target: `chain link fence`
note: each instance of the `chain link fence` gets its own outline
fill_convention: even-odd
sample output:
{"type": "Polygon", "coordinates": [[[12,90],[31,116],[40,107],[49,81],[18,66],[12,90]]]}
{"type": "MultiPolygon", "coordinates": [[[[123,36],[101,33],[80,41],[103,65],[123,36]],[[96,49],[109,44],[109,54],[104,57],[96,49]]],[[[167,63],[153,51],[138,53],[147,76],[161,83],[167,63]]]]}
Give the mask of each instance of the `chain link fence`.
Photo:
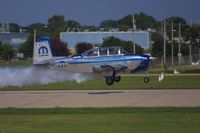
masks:
{"type": "MultiPolygon", "coordinates": [[[[190,57],[188,56],[182,56],[180,60],[180,65],[179,62],[178,56],[174,56],[173,59],[174,57],[173,61],[173,65],[172,64],[172,57],[167,57],[166,60],[166,65],[170,67],[170,66],[184,65],[195,66],[200,66],[200,59],[199,55],[196,55],[192,56],[192,63],[190,63],[190,57]]],[[[155,68],[159,67],[163,67],[164,65],[163,57],[156,57],[156,59],[152,61],[152,67],[155,68]]]]}

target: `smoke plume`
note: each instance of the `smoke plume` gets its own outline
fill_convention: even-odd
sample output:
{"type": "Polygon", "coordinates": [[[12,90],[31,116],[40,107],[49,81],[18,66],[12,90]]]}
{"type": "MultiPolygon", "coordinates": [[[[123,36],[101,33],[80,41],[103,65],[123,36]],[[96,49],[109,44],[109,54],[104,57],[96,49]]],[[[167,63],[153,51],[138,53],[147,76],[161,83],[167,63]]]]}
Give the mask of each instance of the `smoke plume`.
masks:
{"type": "Polygon", "coordinates": [[[29,67],[17,68],[8,67],[6,68],[0,68],[0,87],[11,86],[23,86],[35,84],[45,84],[59,82],[68,80],[71,81],[75,81],[78,83],[88,80],[90,78],[89,76],[78,73],[71,73],[64,71],[55,70],[45,69],[33,67],[29,67]]]}

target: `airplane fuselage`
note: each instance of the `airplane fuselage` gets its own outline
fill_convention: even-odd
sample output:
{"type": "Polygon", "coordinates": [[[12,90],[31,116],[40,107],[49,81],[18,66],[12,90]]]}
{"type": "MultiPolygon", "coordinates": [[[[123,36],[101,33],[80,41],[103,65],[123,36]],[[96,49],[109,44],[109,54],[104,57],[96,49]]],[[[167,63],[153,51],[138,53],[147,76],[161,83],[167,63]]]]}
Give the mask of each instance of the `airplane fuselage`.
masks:
{"type": "MultiPolygon", "coordinates": [[[[121,69],[128,70],[122,66],[125,66],[129,68],[129,70],[134,70],[142,61],[145,62],[149,61],[149,60],[148,56],[140,55],[128,54],[126,55],[116,55],[110,56],[112,55],[104,56],[95,56],[89,57],[83,56],[65,57],[55,57],[51,59],[50,63],[50,67],[53,69],[60,69],[65,70],[71,72],[90,73],[100,73],[104,72],[102,67],[100,66],[109,66],[107,65],[114,66],[119,66],[117,71],[121,71],[121,69]]],[[[116,68],[117,70],[117,67],[116,68]]]]}

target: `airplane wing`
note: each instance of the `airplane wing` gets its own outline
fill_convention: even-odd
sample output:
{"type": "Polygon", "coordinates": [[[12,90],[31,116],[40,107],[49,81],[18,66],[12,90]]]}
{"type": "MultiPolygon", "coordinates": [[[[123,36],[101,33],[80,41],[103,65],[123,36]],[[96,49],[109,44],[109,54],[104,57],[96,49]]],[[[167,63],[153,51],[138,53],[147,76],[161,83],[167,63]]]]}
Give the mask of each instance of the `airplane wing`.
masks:
{"type": "Polygon", "coordinates": [[[106,65],[102,65],[94,67],[93,68],[93,72],[96,73],[103,73],[106,80],[106,84],[108,85],[112,85],[114,81],[115,82],[119,82],[121,79],[121,78],[119,74],[121,72],[122,72],[128,68],[128,66],[120,64],[110,64],[108,65],[104,64],[106,65]]]}
{"type": "Polygon", "coordinates": [[[105,73],[107,71],[113,71],[113,70],[117,73],[121,72],[127,69],[128,67],[124,65],[120,64],[116,64],[118,65],[102,65],[101,68],[104,69],[105,73]]]}
{"type": "Polygon", "coordinates": [[[96,73],[103,73],[105,77],[108,76],[113,76],[117,75],[121,72],[125,71],[128,67],[125,65],[119,64],[115,64],[117,65],[111,64],[113,65],[101,65],[97,67],[93,67],[93,72],[96,73]]]}
{"type": "MultiPolygon", "coordinates": [[[[119,82],[121,79],[120,73],[128,69],[128,65],[127,67],[126,64],[107,64],[103,65],[103,64],[99,66],[99,69],[93,69],[96,70],[100,70],[99,72],[104,74],[104,76],[106,80],[106,84],[108,85],[112,85],[114,81],[115,82],[119,82]]],[[[149,61],[142,61],[144,60],[137,62],[134,67],[133,66],[131,72],[140,72],[144,71],[146,72],[148,70],[149,66],[149,61]]],[[[148,77],[146,75],[144,78],[144,82],[147,83],[150,81],[148,77]]]]}

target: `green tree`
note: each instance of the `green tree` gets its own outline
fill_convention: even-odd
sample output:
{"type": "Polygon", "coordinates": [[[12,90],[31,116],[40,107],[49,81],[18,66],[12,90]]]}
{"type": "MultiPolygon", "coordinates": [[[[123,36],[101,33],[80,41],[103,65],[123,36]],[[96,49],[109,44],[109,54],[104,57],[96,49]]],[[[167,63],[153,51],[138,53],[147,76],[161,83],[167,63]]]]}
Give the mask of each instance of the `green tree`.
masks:
{"type": "MultiPolygon", "coordinates": [[[[27,30],[29,34],[33,35],[35,29],[37,33],[37,37],[47,36],[48,35],[49,36],[50,35],[50,31],[49,27],[45,24],[41,23],[35,23],[33,24],[32,24],[26,27],[27,30]]],[[[33,39],[33,36],[32,37],[33,39]]]]}
{"type": "MultiPolygon", "coordinates": [[[[128,15],[118,20],[105,20],[101,22],[100,27],[101,28],[110,29],[114,28],[118,28],[123,31],[126,30],[133,28],[133,20],[132,15],[128,15]]],[[[137,28],[137,29],[146,30],[149,28],[155,29],[159,26],[159,22],[158,22],[151,16],[144,14],[146,13],[141,12],[138,14],[133,15],[135,16],[135,17],[137,28]]]]}
{"type": "Polygon", "coordinates": [[[153,33],[151,37],[153,41],[152,48],[151,52],[152,56],[161,57],[163,56],[163,38],[161,34],[159,33],[153,33]]]}
{"type": "MultiPolygon", "coordinates": [[[[155,33],[153,33],[151,37],[153,42],[152,47],[152,48],[151,52],[152,56],[158,57],[162,57],[163,55],[163,42],[164,44],[163,35],[161,33],[157,32],[155,33]]],[[[181,53],[184,55],[188,55],[188,46],[184,44],[181,44],[181,53]]],[[[166,44],[166,54],[167,56],[171,56],[171,43],[167,41],[166,44]]],[[[178,42],[174,42],[174,56],[177,56],[178,52],[178,42]]]]}
{"type": "MultiPolygon", "coordinates": [[[[171,30],[172,22],[173,20],[173,25],[174,33],[173,31],[174,37],[178,37],[179,35],[179,22],[181,25],[181,33],[182,37],[183,37],[185,38],[190,31],[190,26],[187,24],[185,19],[180,17],[173,16],[165,19],[166,21],[166,30],[168,37],[171,37],[171,30]]],[[[163,20],[161,24],[160,22],[160,28],[162,23],[163,26],[163,20]]]]}
{"type": "Polygon", "coordinates": [[[200,41],[200,25],[196,24],[192,24],[194,25],[188,26],[189,27],[186,33],[187,33],[185,37],[186,42],[187,41],[186,45],[192,45],[192,52],[193,60],[197,60],[199,59],[199,55],[200,41]]]}
{"type": "Polygon", "coordinates": [[[1,54],[1,58],[5,60],[11,60],[14,55],[15,51],[12,46],[8,44],[5,44],[1,46],[1,51],[2,49],[1,54]]]}
{"type": "Polygon", "coordinates": [[[31,58],[33,55],[33,45],[34,41],[33,38],[33,34],[29,34],[29,36],[26,42],[20,45],[19,49],[18,47],[18,52],[23,53],[25,58],[31,58]]]}
{"type": "Polygon", "coordinates": [[[67,30],[67,26],[65,21],[64,16],[59,15],[56,15],[52,16],[52,17],[48,19],[48,25],[50,29],[51,36],[53,37],[54,36],[59,37],[59,33],[63,31],[66,31],[67,30]]]}
{"type": "Polygon", "coordinates": [[[2,42],[0,40],[0,57],[2,53],[2,42]]]}
{"type": "Polygon", "coordinates": [[[79,22],[73,20],[69,20],[65,22],[66,27],[68,31],[76,31],[81,28],[81,26],[79,22]]]}
{"type": "Polygon", "coordinates": [[[154,19],[156,18],[151,17],[153,16],[147,15],[145,13],[141,12],[139,14],[135,14],[135,18],[137,27],[137,29],[147,30],[149,28],[156,29],[158,25],[158,22],[154,19]]]}
{"type": "Polygon", "coordinates": [[[105,20],[100,23],[100,28],[105,28],[107,30],[114,29],[112,28],[117,28],[118,26],[118,22],[114,20],[108,19],[110,20],[105,20]]]}
{"type": "Polygon", "coordinates": [[[10,23],[9,26],[10,33],[11,32],[19,32],[20,30],[20,26],[18,24],[14,23],[10,23]]]}
{"type": "Polygon", "coordinates": [[[75,46],[76,52],[78,55],[79,55],[92,48],[93,48],[93,45],[89,43],[85,42],[79,42],[81,43],[77,43],[76,48],[75,46]]]}
{"type": "Polygon", "coordinates": [[[98,27],[94,26],[84,25],[82,26],[81,27],[81,31],[89,30],[90,31],[95,31],[99,30],[98,27]]]}
{"type": "MultiPolygon", "coordinates": [[[[109,37],[105,39],[104,40],[102,44],[102,47],[118,46],[120,46],[129,53],[132,53],[133,51],[133,42],[131,41],[124,41],[118,38],[116,38],[112,36],[110,37],[109,37]]],[[[143,52],[143,48],[140,46],[136,44],[136,54],[142,54],[143,52]]]]}

